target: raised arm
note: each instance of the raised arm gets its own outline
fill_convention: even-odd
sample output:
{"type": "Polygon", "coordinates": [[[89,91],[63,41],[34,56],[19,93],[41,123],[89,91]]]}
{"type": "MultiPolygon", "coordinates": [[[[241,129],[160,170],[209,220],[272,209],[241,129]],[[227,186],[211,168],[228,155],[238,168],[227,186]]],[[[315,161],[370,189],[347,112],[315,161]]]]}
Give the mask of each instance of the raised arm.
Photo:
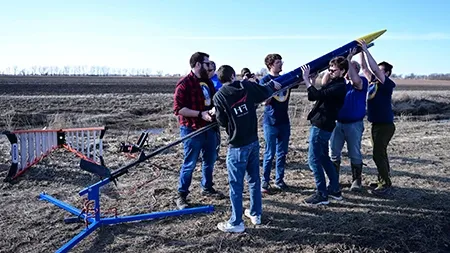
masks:
{"type": "Polygon", "coordinates": [[[369,67],[374,74],[377,79],[382,83],[386,82],[385,81],[385,77],[384,73],[380,70],[375,60],[370,53],[365,42],[361,40],[360,44],[363,51],[366,55],[369,67]]]}
{"type": "Polygon", "coordinates": [[[335,96],[336,85],[328,89],[323,89],[317,90],[313,84],[314,82],[315,84],[315,80],[317,77],[317,73],[313,75],[310,75],[310,69],[309,65],[305,65],[300,68],[302,68],[303,76],[308,93],[308,100],[310,101],[314,101],[329,97],[331,97],[335,96]]]}
{"type": "MultiPolygon", "coordinates": [[[[306,89],[309,89],[310,87],[314,87],[313,84],[314,82],[315,84],[315,78],[313,79],[311,78],[310,73],[310,66],[308,65],[303,65],[302,67],[301,65],[302,75],[303,79],[305,83],[306,89]]],[[[317,77],[316,75],[315,77],[317,77]]]]}
{"type": "Polygon", "coordinates": [[[330,81],[330,76],[329,71],[325,71],[325,73],[322,78],[321,81],[322,86],[323,86],[329,83],[330,81]]]}
{"type": "Polygon", "coordinates": [[[351,60],[353,56],[356,52],[356,48],[352,48],[354,49],[351,49],[349,54],[347,58],[348,62],[348,75],[351,82],[354,87],[359,90],[363,90],[361,89],[363,88],[362,81],[353,64],[351,61],[351,60]]]}
{"type": "Polygon", "coordinates": [[[371,80],[372,76],[372,72],[369,69],[367,64],[366,59],[364,55],[364,53],[363,51],[361,52],[360,53],[361,69],[363,73],[367,80],[371,80]]]}

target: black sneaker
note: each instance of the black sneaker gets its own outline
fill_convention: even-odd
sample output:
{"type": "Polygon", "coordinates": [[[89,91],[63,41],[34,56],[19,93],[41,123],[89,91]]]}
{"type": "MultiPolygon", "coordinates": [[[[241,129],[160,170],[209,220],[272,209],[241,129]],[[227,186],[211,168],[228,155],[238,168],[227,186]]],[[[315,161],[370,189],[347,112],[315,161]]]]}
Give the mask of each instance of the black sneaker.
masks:
{"type": "Polygon", "coordinates": [[[287,184],[283,181],[277,183],[275,183],[274,187],[280,190],[287,190],[288,188],[287,184]]]}
{"type": "Polygon", "coordinates": [[[384,197],[385,196],[390,196],[392,193],[392,188],[391,186],[379,185],[379,186],[372,190],[371,193],[375,195],[384,197]]]}
{"type": "Polygon", "coordinates": [[[212,187],[209,189],[202,189],[201,193],[203,196],[212,197],[219,199],[221,199],[225,197],[221,192],[217,191],[212,187]]]}
{"type": "Polygon", "coordinates": [[[263,193],[267,193],[265,194],[269,193],[270,185],[269,183],[264,181],[262,184],[261,188],[261,192],[263,193]]]}
{"type": "Polygon", "coordinates": [[[316,193],[312,195],[304,200],[304,201],[306,204],[315,205],[328,205],[329,203],[328,198],[324,197],[321,195],[317,193],[316,193]]]}
{"type": "Polygon", "coordinates": [[[335,200],[343,200],[342,193],[341,191],[333,193],[329,192],[328,195],[328,196],[335,200]]]}
{"type": "Polygon", "coordinates": [[[176,204],[179,210],[182,210],[189,207],[189,205],[187,201],[185,196],[179,195],[175,202],[176,202],[176,204]]]}

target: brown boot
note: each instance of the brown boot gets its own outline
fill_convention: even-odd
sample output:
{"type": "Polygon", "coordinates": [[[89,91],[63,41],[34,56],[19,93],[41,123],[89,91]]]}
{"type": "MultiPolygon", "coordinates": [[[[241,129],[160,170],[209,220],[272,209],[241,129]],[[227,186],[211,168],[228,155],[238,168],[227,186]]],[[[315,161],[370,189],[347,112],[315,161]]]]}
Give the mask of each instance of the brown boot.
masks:
{"type": "Polygon", "coordinates": [[[362,164],[351,164],[352,174],[352,184],[350,188],[350,191],[358,191],[356,192],[362,191],[362,164]]]}

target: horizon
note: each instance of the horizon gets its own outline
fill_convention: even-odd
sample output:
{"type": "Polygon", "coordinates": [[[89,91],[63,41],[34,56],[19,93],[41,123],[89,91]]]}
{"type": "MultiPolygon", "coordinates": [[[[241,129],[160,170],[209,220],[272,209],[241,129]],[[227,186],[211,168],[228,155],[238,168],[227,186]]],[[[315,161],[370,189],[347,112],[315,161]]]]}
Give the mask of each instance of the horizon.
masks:
{"type": "MultiPolygon", "coordinates": [[[[85,66],[106,67],[110,69],[142,69],[153,75],[158,72],[184,75],[190,71],[189,58],[196,51],[207,52],[218,67],[225,64],[231,65],[238,73],[245,66],[253,72],[260,72],[264,67],[264,57],[270,53],[279,53],[283,58],[284,64],[282,73],[286,73],[323,55],[357,38],[376,31],[387,29],[386,33],[374,42],[375,46],[369,49],[377,62],[386,61],[394,65],[393,74],[406,76],[412,73],[416,75],[445,74],[450,73],[450,35],[447,31],[450,23],[445,6],[450,7],[450,2],[433,0],[426,3],[415,1],[378,2],[370,7],[353,0],[341,6],[337,4],[332,11],[328,2],[316,2],[313,7],[305,1],[279,1],[275,3],[263,3],[251,0],[236,4],[198,0],[195,5],[175,0],[162,2],[134,0],[126,3],[115,0],[90,2],[83,0],[76,3],[63,3],[52,0],[36,2],[27,1],[3,3],[4,14],[0,18],[3,33],[0,42],[0,74],[16,67],[20,70],[54,66],[59,68],[85,66]],[[355,13],[362,13],[360,21],[355,13]]],[[[360,61],[358,55],[353,60],[360,61]]]]}

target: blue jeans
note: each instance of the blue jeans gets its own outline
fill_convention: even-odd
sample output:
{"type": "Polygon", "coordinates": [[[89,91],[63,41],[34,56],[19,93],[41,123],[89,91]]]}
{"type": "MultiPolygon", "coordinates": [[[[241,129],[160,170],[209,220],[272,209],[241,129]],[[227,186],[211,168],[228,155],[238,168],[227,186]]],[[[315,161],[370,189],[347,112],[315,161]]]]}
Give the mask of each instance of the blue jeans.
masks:
{"type": "Polygon", "coordinates": [[[332,161],[341,161],[341,154],[345,141],[347,144],[347,148],[350,159],[352,164],[362,164],[361,143],[362,137],[364,130],[364,125],[363,120],[351,123],[343,123],[337,122],[334,130],[332,133],[330,140],[330,155],[332,161]]]}
{"type": "Polygon", "coordinates": [[[284,178],[284,174],[287,152],[288,154],[288,149],[290,134],[290,124],[276,125],[277,126],[266,124],[263,125],[264,134],[264,138],[266,143],[264,155],[263,166],[263,176],[262,181],[269,183],[270,181],[270,175],[272,166],[272,162],[276,153],[276,157],[277,155],[276,164],[276,168],[275,183],[281,183],[284,178]]]}
{"type": "Polygon", "coordinates": [[[258,140],[243,147],[236,148],[228,147],[227,160],[228,179],[230,186],[230,197],[232,209],[232,214],[228,222],[233,225],[239,225],[242,221],[243,205],[242,200],[244,181],[244,175],[246,178],[248,183],[250,196],[250,215],[261,215],[262,211],[262,207],[261,184],[259,172],[259,152],[260,148],[258,140]]]}
{"type": "MultiPolygon", "coordinates": [[[[181,167],[179,182],[178,191],[186,196],[189,194],[189,189],[192,178],[192,174],[196,166],[200,153],[202,157],[202,176],[201,187],[206,190],[211,189],[213,185],[213,172],[214,164],[217,158],[216,146],[217,140],[217,132],[213,128],[203,133],[192,138],[188,139],[183,142],[184,154],[184,161],[181,167]]],[[[185,126],[180,126],[180,135],[182,138],[195,130],[185,126]]]]}
{"type": "Polygon", "coordinates": [[[328,154],[328,143],[331,136],[331,132],[326,131],[319,128],[315,126],[311,126],[310,131],[309,144],[308,159],[309,167],[313,172],[318,193],[324,197],[328,197],[328,192],[334,193],[340,191],[337,171],[328,154]],[[325,176],[324,171],[327,175],[329,180],[329,184],[327,189],[325,176]]]}

